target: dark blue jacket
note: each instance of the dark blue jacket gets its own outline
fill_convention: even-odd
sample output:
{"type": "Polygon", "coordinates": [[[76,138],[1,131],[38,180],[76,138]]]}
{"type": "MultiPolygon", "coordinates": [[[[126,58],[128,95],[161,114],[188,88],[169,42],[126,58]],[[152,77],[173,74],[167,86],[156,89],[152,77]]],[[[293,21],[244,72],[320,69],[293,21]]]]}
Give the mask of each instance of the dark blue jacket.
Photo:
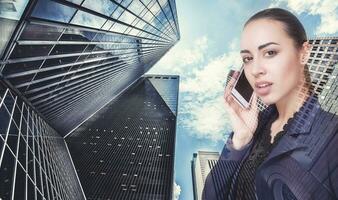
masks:
{"type": "MultiPolygon", "coordinates": [[[[294,199],[305,200],[318,199],[322,200],[329,199],[338,199],[338,118],[335,114],[323,110],[315,97],[311,96],[294,116],[284,127],[284,134],[268,156],[258,168],[255,175],[256,197],[251,197],[254,199],[271,200],[294,199]]],[[[230,135],[217,164],[213,167],[206,180],[202,196],[204,200],[229,199],[235,199],[234,192],[236,189],[235,181],[242,161],[248,156],[250,149],[255,141],[253,141],[241,150],[233,150],[231,141],[232,135],[230,135]]],[[[258,126],[264,126],[264,120],[261,119],[258,126]]],[[[270,109],[275,111],[276,112],[275,108],[270,109]]]]}

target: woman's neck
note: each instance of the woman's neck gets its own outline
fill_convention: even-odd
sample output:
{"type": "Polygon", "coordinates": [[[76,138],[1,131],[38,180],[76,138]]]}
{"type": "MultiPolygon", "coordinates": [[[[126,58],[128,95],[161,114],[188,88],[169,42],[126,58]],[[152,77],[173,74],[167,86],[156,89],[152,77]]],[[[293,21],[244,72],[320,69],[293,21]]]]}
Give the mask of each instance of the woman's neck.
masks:
{"type": "Polygon", "coordinates": [[[293,116],[295,112],[297,112],[309,96],[309,88],[307,87],[302,86],[301,88],[297,88],[289,93],[289,94],[285,96],[277,102],[276,103],[276,107],[278,111],[278,121],[286,123],[289,118],[293,116]]]}

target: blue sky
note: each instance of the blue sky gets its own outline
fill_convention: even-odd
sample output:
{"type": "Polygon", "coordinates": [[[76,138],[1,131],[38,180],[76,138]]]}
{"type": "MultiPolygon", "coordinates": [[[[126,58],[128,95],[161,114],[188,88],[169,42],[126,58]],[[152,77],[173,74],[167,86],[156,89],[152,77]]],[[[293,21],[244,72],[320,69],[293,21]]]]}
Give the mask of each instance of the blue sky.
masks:
{"type": "Polygon", "coordinates": [[[317,36],[337,36],[338,28],[338,1],[332,0],[313,0],[303,1],[291,0],[269,1],[255,1],[215,0],[211,1],[199,0],[176,0],[181,36],[181,40],[148,72],[152,74],[176,74],[181,76],[179,102],[179,109],[176,142],[175,173],[176,191],[177,199],[184,200],[193,200],[190,162],[193,154],[199,150],[221,151],[228,134],[231,130],[223,105],[223,87],[226,76],[230,68],[237,68],[242,64],[239,55],[239,40],[243,25],[250,16],[262,9],[270,7],[279,7],[290,10],[298,17],[305,27],[309,38],[313,38],[317,36]]]}

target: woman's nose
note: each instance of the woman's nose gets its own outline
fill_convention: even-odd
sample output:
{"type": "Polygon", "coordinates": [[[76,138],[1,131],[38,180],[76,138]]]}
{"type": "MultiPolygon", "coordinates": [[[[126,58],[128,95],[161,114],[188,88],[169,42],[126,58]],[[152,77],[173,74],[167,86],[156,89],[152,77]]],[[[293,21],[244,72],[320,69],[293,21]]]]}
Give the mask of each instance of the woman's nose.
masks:
{"type": "Polygon", "coordinates": [[[252,64],[251,70],[251,74],[255,77],[257,78],[258,77],[262,75],[266,74],[266,69],[263,63],[258,59],[256,59],[252,64]]]}

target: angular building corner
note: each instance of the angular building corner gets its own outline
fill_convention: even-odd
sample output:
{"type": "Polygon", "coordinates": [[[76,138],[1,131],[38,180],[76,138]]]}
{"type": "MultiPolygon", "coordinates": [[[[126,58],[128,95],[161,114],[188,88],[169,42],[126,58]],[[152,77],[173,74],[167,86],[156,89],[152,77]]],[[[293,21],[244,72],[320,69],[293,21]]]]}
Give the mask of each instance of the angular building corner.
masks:
{"type": "MultiPolygon", "coordinates": [[[[176,126],[176,119],[179,76],[143,76],[180,38],[175,0],[34,0],[10,1],[0,1],[0,59],[0,185],[0,199],[86,199],[88,194],[95,194],[87,190],[84,179],[92,174],[83,175],[83,169],[78,168],[79,158],[74,155],[74,143],[81,130],[88,131],[85,127],[96,119],[99,113],[108,110],[128,94],[131,100],[135,98],[151,98],[142,95],[150,95],[159,104],[150,105],[158,119],[148,116],[153,128],[170,127],[171,134],[163,135],[158,130],[154,137],[155,141],[149,141],[151,136],[142,138],[147,141],[142,146],[150,149],[144,151],[144,158],[154,156],[161,157],[152,165],[152,170],[166,166],[169,173],[157,172],[158,177],[151,180],[157,183],[161,181],[172,181],[172,176],[176,126]],[[144,94],[140,95],[134,87],[143,87],[144,94]],[[129,91],[135,91],[135,97],[129,91]]],[[[158,190],[147,190],[151,186],[143,186],[139,181],[135,188],[128,179],[127,187],[122,187],[121,191],[144,192],[144,200],[151,195],[158,195],[167,199],[172,194],[165,185],[157,194],[151,193],[158,190]]],[[[104,173],[94,166],[88,166],[87,170],[92,170],[104,177],[104,173]]],[[[145,168],[139,172],[139,180],[147,180],[141,174],[151,170],[145,168]]],[[[131,114],[147,115],[139,106],[139,113],[130,109],[131,114]]],[[[84,134],[80,138],[90,137],[90,133],[84,134]]],[[[108,114],[113,121],[119,119],[108,114]]],[[[107,172],[105,176],[118,176],[107,172]]],[[[132,197],[124,194],[124,200],[132,197]]],[[[105,192],[96,191],[97,196],[105,192]]],[[[93,157],[92,163],[100,157],[93,157]]],[[[126,117],[126,113],[117,113],[126,117]]],[[[109,156],[105,159],[116,159],[109,156]]],[[[119,127],[109,127],[115,130],[119,127]]],[[[135,117],[130,115],[126,119],[135,117]]],[[[83,148],[84,152],[90,150],[83,148]]],[[[100,179],[101,183],[106,179],[100,179]]],[[[124,107],[114,107],[120,109],[124,107]]]]}

